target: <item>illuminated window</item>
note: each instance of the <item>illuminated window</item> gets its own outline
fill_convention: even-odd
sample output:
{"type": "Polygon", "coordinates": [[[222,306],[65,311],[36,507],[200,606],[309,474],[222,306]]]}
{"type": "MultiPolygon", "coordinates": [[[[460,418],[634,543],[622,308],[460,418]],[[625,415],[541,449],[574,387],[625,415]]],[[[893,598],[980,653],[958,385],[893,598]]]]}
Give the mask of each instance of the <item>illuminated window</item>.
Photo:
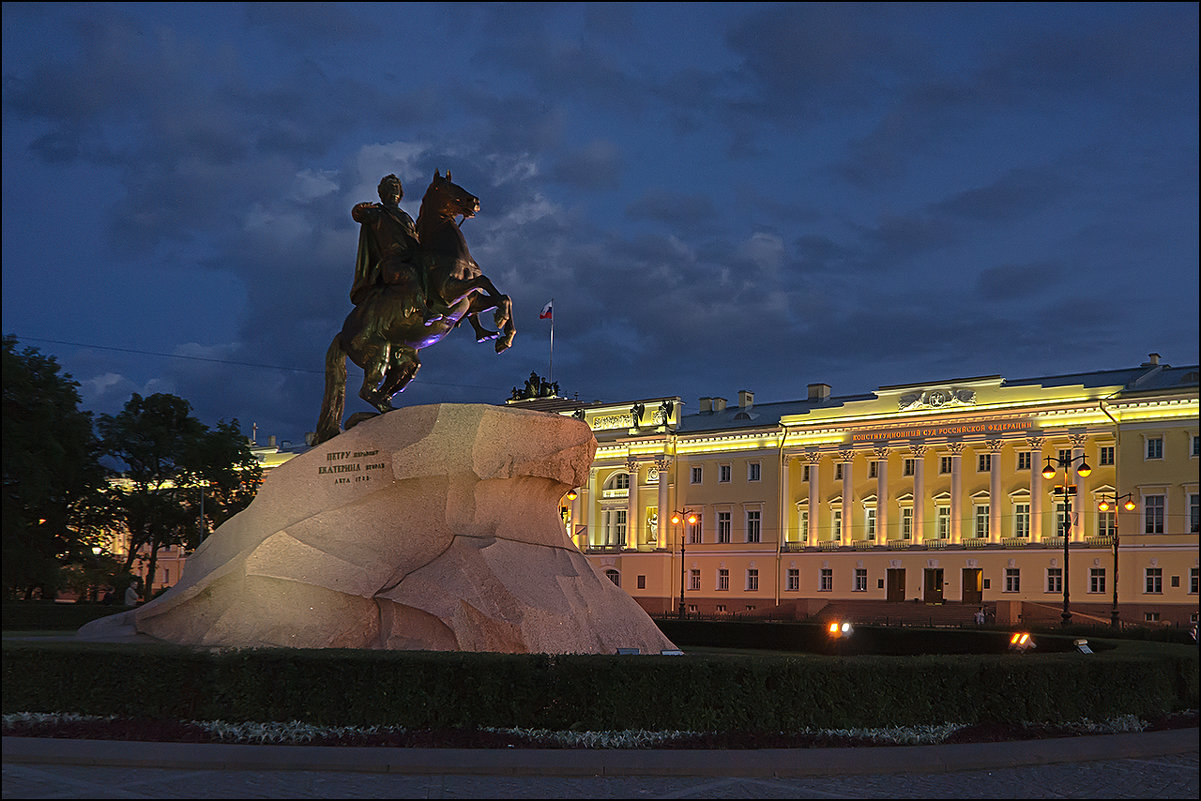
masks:
{"type": "Polygon", "coordinates": [[[1017,470],[1031,470],[1032,453],[1028,451],[1017,453],[1017,470]]]}
{"type": "Polygon", "coordinates": [[[1014,525],[1013,536],[1021,538],[1029,537],[1030,531],[1030,503],[1018,503],[1014,505],[1014,525]]]}
{"type": "Polygon", "coordinates": [[[605,546],[619,546],[625,542],[627,522],[627,510],[619,509],[602,511],[602,524],[605,546]]]}
{"type": "Polygon", "coordinates": [[[990,507],[986,504],[977,504],[975,507],[975,536],[978,538],[987,538],[989,533],[989,527],[990,507]]]}
{"type": "Polygon", "coordinates": [[[759,578],[757,569],[748,569],[746,573],[746,591],[758,591],[759,587],[759,578]]]}
{"type": "Polygon", "coordinates": [[[1004,591],[1010,593],[1015,593],[1020,591],[1020,569],[1016,568],[1006,568],[1004,576],[1004,591]]]}
{"type": "Polygon", "coordinates": [[[1153,568],[1149,567],[1145,569],[1145,593],[1150,594],[1162,594],[1162,568],[1156,567],[1153,568]]]}
{"type": "Polygon", "coordinates": [[[1062,580],[1063,582],[1062,572],[1062,568],[1048,568],[1046,572],[1046,593],[1062,593],[1063,589],[1062,580]]]}
{"type": "Polygon", "coordinates": [[[842,508],[835,508],[832,513],[832,539],[837,539],[841,537],[842,525],[842,508]]]}
{"type": "Polygon", "coordinates": [[[876,507],[867,507],[865,510],[865,519],[866,539],[874,540],[876,535],[876,507]]]}
{"type": "Polygon", "coordinates": [[[717,512],[717,543],[731,543],[732,517],[731,512],[717,512]]]}
{"type": "Polygon", "coordinates": [[[1098,536],[1113,536],[1116,532],[1116,514],[1115,510],[1111,509],[1109,511],[1097,511],[1097,532],[1098,536]]]}
{"type": "Polygon", "coordinates": [[[808,509],[804,509],[799,512],[799,526],[801,539],[803,540],[807,539],[809,523],[809,513],[808,509]]]}
{"type": "Polygon", "coordinates": [[[947,539],[950,537],[951,525],[951,511],[949,506],[938,506],[936,512],[936,525],[937,537],[940,539],[947,539]]]}
{"type": "Polygon", "coordinates": [[[1164,534],[1165,508],[1165,495],[1158,494],[1144,496],[1144,534],[1164,534]]]}
{"type": "Polygon", "coordinates": [[[901,507],[901,539],[906,540],[911,539],[913,526],[913,507],[901,507]]]}
{"type": "Polygon", "coordinates": [[[866,568],[856,568],[854,572],[854,582],[853,591],[860,592],[866,592],[868,580],[866,568]]]}
{"type": "Polygon", "coordinates": [[[1101,446],[1099,450],[1099,464],[1103,466],[1111,466],[1115,464],[1115,446],[1101,446]]]}
{"type": "Polygon", "coordinates": [[[819,591],[828,592],[833,590],[832,583],[833,585],[832,576],[833,572],[831,568],[821,568],[820,577],[819,591]]]}
{"type": "Polygon", "coordinates": [[[716,590],[720,591],[729,591],[729,569],[718,569],[717,584],[716,590]]]}
{"type": "Polygon", "coordinates": [[[749,543],[757,543],[761,541],[761,511],[746,511],[746,541],[749,543]]]}
{"type": "Polygon", "coordinates": [[[1090,568],[1089,581],[1089,593],[1104,593],[1106,589],[1106,572],[1104,568],[1090,568]]]}
{"type": "Polygon", "coordinates": [[[786,589],[788,591],[799,591],[800,587],[799,576],[799,568],[790,568],[787,570],[786,589]]]}

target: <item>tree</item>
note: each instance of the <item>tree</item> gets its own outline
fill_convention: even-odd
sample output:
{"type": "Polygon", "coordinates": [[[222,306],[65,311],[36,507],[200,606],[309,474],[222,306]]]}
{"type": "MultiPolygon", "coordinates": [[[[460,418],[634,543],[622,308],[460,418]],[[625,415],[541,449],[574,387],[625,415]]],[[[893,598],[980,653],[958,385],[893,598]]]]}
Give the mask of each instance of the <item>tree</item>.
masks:
{"type": "Polygon", "coordinates": [[[19,349],[15,336],[3,336],[3,580],[5,597],[31,597],[39,588],[45,597],[52,597],[63,566],[92,557],[91,546],[100,544],[97,529],[86,520],[86,510],[92,507],[97,494],[105,485],[105,471],[99,460],[100,453],[90,413],[79,409],[78,383],[65,373],[55,359],[32,348],[19,349]]]}
{"type": "Polygon", "coordinates": [[[197,545],[214,523],[222,522],[251,501],[261,480],[261,469],[238,430],[237,422],[220,422],[214,431],[192,416],[189,402],[175,395],[155,394],[144,398],[135,393],[117,416],[101,415],[98,423],[103,453],[120,461],[126,469],[105,493],[107,507],[130,534],[130,548],[125,566],[131,566],[143,547],[149,551],[148,575],[143,585],[143,598],[150,599],[159,549],[171,545],[197,545]]]}

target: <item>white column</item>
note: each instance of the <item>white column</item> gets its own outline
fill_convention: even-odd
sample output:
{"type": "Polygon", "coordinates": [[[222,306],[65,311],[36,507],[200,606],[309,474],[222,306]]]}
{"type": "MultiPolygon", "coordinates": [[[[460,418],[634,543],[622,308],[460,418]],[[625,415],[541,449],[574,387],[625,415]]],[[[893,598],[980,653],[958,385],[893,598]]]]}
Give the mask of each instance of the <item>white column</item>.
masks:
{"type": "Polygon", "coordinates": [[[924,456],[927,446],[914,444],[910,448],[914,458],[913,493],[913,516],[912,520],[913,530],[913,542],[918,545],[922,544],[924,535],[924,508],[925,502],[924,491],[924,456]]]}
{"type": "Polygon", "coordinates": [[[589,478],[581,504],[584,517],[584,524],[587,528],[586,535],[588,545],[598,545],[597,537],[602,535],[597,526],[596,491],[597,469],[593,467],[589,471],[589,478]]]}
{"type": "Polygon", "coordinates": [[[882,445],[874,449],[875,454],[879,459],[877,470],[876,540],[877,545],[887,545],[888,537],[888,455],[891,449],[882,445]]]}
{"type": "Polygon", "coordinates": [[[951,529],[950,534],[951,542],[956,544],[962,541],[961,533],[962,527],[962,508],[961,485],[962,481],[961,470],[961,456],[964,446],[961,442],[948,443],[951,461],[951,529]]]}
{"type": "Polygon", "coordinates": [[[780,484],[779,532],[778,541],[779,546],[789,541],[789,534],[792,529],[791,523],[795,507],[792,504],[790,488],[790,469],[791,457],[786,455],[782,458],[780,484]]]}
{"type": "Polygon", "coordinates": [[[1042,538],[1042,525],[1043,521],[1042,502],[1044,495],[1043,485],[1044,481],[1041,474],[1043,463],[1041,456],[1041,447],[1044,441],[1043,437],[1028,437],[1027,441],[1032,450],[1030,458],[1030,542],[1039,542],[1042,538]]]}
{"type": "Polygon", "coordinates": [[[658,528],[656,545],[660,549],[668,547],[667,533],[672,513],[670,506],[670,484],[669,480],[671,463],[671,459],[666,456],[656,457],[656,465],[659,470],[658,501],[658,528]]]}
{"type": "Polygon", "coordinates": [[[852,476],[854,451],[840,451],[840,457],[843,463],[842,517],[842,530],[840,534],[840,541],[842,545],[851,545],[852,502],[853,488],[852,476]]]}
{"type": "Polygon", "coordinates": [[[1080,476],[1075,472],[1079,466],[1087,460],[1081,458],[1087,438],[1084,434],[1073,434],[1069,436],[1072,445],[1073,464],[1069,469],[1070,478],[1069,483],[1077,484],[1077,492],[1072,501],[1072,542],[1083,541],[1086,532],[1085,528],[1088,492],[1088,478],[1080,476]]]}
{"type": "Polygon", "coordinates": [[[989,517],[989,541],[995,543],[1000,541],[1002,528],[1001,513],[1001,456],[1002,442],[998,439],[994,439],[987,442],[990,454],[990,487],[989,502],[990,506],[989,517]]]}
{"type": "Polygon", "coordinates": [[[629,486],[626,539],[625,548],[636,549],[638,541],[638,497],[639,493],[638,474],[638,462],[631,456],[626,463],[629,476],[629,486]]]}
{"type": "Polygon", "coordinates": [[[806,461],[809,466],[809,513],[807,537],[807,544],[811,547],[816,547],[818,540],[818,523],[821,510],[820,489],[820,455],[816,453],[806,454],[806,461]]]}

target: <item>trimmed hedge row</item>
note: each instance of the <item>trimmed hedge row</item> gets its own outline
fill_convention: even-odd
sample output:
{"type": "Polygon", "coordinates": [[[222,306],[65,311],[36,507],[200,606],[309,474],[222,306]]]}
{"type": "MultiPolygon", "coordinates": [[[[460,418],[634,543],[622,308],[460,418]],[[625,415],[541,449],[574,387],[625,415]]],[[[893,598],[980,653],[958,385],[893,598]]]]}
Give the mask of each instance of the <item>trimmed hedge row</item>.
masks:
{"type": "Polygon", "coordinates": [[[131,608],[118,604],[74,603],[56,603],[52,601],[5,601],[2,606],[2,627],[4,631],[59,630],[73,631],[93,620],[125,611],[131,608]]]}
{"type": "Polygon", "coordinates": [[[791,731],[802,729],[983,722],[1068,721],[1133,714],[1147,719],[1198,705],[1198,660],[1195,648],[1125,643],[1105,653],[953,656],[690,656],[530,655],[386,651],[269,649],[209,650],[167,645],[6,642],[3,651],[3,712],[59,712],[175,720],[302,721],[320,725],[396,725],[414,729],[469,729],[488,726],[586,730],[791,731]]]}

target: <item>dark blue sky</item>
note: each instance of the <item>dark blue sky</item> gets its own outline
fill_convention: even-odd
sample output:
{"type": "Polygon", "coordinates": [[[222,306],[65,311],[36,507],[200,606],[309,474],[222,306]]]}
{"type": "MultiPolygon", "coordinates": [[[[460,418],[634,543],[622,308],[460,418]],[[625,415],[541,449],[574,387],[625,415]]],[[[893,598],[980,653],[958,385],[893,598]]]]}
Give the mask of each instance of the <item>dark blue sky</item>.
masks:
{"type": "Polygon", "coordinates": [[[807,383],[832,383],[835,394],[867,392],[878,386],[995,373],[1013,378],[1135,365],[1153,350],[1178,366],[1198,361],[1198,8],[1196,4],[358,4],[3,4],[3,331],[56,356],[81,384],[87,409],[115,413],[134,391],[179,393],[210,424],[223,417],[297,443],[315,426],[324,352],[347,311],[357,229],[348,212],[393,171],[406,183],[403,205],[413,216],[434,169],[449,170],[483,205],[463,229],[477,262],[516,305],[517,341],[500,357],[462,330],[422,354],[425,367],[397,403],[500,402],[533,370],[547,373],[549,325],[537,313],[552,296],[555,304],[554,377],[567,395],[609,400],[679,394],[694,411],[697,397],[753,390],[760,402],[803,397],[807,383]]]}

